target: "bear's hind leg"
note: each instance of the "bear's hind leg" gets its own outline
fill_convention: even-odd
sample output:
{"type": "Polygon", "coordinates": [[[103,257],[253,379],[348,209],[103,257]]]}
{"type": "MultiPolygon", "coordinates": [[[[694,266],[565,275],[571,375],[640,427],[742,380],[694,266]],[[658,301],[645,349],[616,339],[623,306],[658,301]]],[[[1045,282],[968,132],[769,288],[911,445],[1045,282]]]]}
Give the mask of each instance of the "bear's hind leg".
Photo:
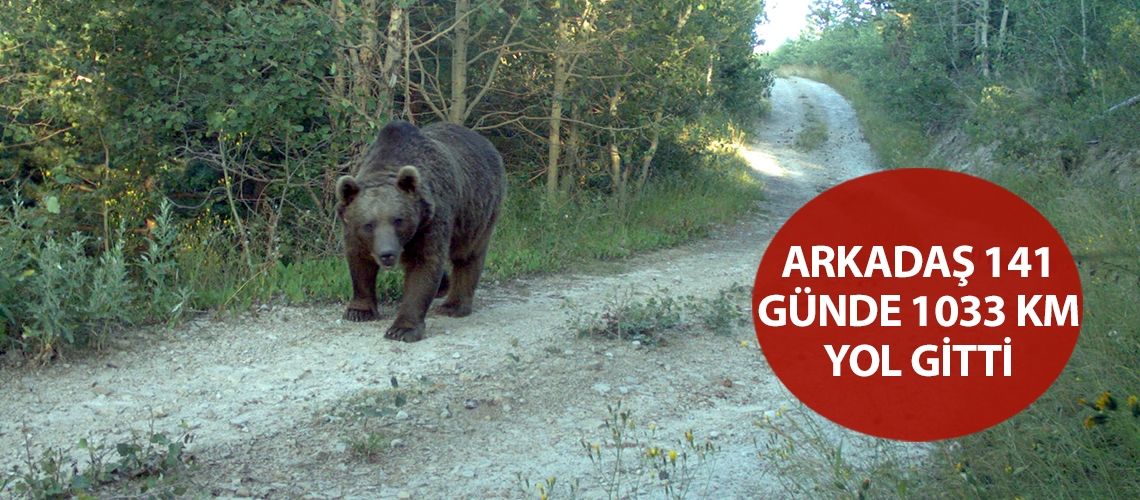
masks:
{"type": "Polygon", "coordinates": [[[449,273],[445,270],[442,276],[440,283],[439,288],[434,298],[441,298],[445,297],[448,293],[450,288],[450,280],[449,273]]]}
{"type": "Polygon", "coordinates": [[[472,313],[473,296],[482,272],[484,265],[486,250],[482,249],[465,259],[453,259],[453,278],[450,291],[444,303],[437,307],[436,312],[439,314],[454,317],[465,317],[472,313]]]}

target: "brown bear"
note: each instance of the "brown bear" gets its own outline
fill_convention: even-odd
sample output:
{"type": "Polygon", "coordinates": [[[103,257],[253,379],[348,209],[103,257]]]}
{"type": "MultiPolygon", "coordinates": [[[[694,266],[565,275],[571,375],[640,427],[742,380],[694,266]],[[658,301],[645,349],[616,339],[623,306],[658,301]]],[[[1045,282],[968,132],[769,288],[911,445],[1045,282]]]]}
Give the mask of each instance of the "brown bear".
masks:
{"type": "Polygon", "coordinates": [[[419,129],[408,122],[396,121],[386,124],[355,167],[354,174],[341,177],[335,186],[339,202],[336,210],[343,222],[345,250],[354,290],[344,318],[351,321],[377,320],[376,278],[379,268],[390,269],[399,261],[405,272],[402,298],[395,320],[384,336],[390,339],[413,342],[423,338],[426,313],[434,297],[448,296],[436,312],[458,318],[471,313],[474,292],[483,269],[487,249],[506,189],[504,165],[501,156],[488,140],[463,126],[440,122],[419,129]],[[451,279],[445,272],[447,259],[451,261],[451,279]]]}

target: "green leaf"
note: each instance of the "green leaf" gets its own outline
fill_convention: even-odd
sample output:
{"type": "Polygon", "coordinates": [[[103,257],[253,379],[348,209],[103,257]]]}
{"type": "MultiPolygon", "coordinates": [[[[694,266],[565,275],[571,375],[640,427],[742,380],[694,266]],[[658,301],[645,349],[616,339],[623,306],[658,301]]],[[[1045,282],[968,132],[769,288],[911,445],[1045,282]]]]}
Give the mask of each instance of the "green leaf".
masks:
{"type": "Polygon", "coordinates": [[[44,199],[45,207],[49,213],[55,214],[59,214],[61,211],[61,207],[58,198],[55,196],[50,196],[44,199]]]}

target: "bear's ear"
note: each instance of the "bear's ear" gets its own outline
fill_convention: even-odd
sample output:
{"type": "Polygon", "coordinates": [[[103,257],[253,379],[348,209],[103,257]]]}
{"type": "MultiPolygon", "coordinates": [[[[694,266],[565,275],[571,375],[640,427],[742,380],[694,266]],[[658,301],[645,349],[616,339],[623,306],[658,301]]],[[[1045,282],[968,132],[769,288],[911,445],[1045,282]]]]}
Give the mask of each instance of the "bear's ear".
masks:
{"type": "Polygon", "coordinates": [[[396,185],[399,190],[407,194],[415,194],[419,191],[420,183],[420,176],[418,170],[415,166],[408,165],[401,168],[397,174],[396,185]]]}
{"type": "Polygon", "coordinates": [[[353,177],[348,175],[344,175],[338,181],[336,187],[336,193],[341,205],[345,206],[349,205],[360,192],[360,188],[353,177]]]}

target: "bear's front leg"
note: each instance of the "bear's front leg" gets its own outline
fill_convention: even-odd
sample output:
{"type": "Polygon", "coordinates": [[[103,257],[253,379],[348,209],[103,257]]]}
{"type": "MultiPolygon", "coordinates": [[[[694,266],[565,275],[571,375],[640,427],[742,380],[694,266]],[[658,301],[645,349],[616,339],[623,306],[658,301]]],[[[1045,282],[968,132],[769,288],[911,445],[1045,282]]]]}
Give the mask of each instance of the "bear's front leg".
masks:
{"type": "Polygon", "coordinates": [[[391,327],[387,331],[386,338],[408,342],[414,342],[422,339],[425,329],[425,317],[428,309],[440,288],[444,273],[443,263],[436,259],[424,261],[404,261],[405,273],[403,296],[396,317],[391,327]]]}
{"type": "Polygon", "coordinates": [[[345,320],[357,322],[372,321],[379,318],[377,307],[376,290],[376,279],[379,267],[370,254],[350,251],[346,256],[353,287],[353,296],[344,315],[345,320]]]}

